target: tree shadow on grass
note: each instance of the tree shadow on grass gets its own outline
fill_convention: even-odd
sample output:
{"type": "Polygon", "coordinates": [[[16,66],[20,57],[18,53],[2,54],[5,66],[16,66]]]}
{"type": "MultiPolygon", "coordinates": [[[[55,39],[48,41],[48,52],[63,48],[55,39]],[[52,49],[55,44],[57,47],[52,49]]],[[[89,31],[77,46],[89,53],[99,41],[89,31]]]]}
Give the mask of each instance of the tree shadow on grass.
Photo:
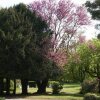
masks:
{"type": "Polygon", "coordinates": [[[77,97],[83,97],[83,95],[78,93],[75,94],[62,92],[63,93],[57,94],[53,94],[49,92],[50,93],[42,94],[36,94],[36,93],[24,95],[20,94],[12,95],[12,94],[8,96],[6,94],[5,98],[8,99],[20,99],[20,98],[24,99],[28,97],[31,97],[29,98],[36,96],[47,96],[45,97],[51,96],[55,96],[53,97],[60,96],[64,96],[77,97]]]}
{"type": "Polygon", "coordinates": [[[63,92],[59,94],[47,94],[47,96],[66,96],[79,97],[83,97],[83,94],[75,93],[77,94],[73,93],[67,93],[63,92]]]}

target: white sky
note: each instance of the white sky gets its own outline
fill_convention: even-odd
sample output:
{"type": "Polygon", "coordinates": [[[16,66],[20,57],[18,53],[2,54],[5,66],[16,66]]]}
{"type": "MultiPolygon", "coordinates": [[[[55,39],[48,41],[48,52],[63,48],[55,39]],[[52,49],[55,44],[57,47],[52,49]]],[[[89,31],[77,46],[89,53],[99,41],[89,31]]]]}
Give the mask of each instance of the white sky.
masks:
{"type": "MultiPolygon", "coordinates": [[[[0,0],[0,7],[6,7],[13,6],[15,4],[23,3],[27,4],[32,2],[33,1],[35,0],[0,0]]],[[[94,25],[98,23],[100,23],[100,22],[96,21],[92,21],[92,24],[90,26],[86,27],[85,34],[87,39],[90,39],[95,36],[95,33],[99,32],[95,30],[94,25]]],[[[83,4],[88,0],[71,0],[74,2],[79,5],[83,4]]],[[[92,1],[94,0],[89,0],[92,1]]]]}
{"type": "Polygon", "coordinates": [[[2,7],[6,7],[13,6],[15,4],[23,3],[27,4],[33,1],[34,0],[0,0],[0,6],[2,7]]]}
{"type": "MultiPolygon", "coordinates": [[[[26,4],[27,4],[31,2],[35,0],[0,0],[0,7],[6,7],[13,6],[15,4],[22,3],[22,2],[26,4]]],[[[78,4],[82,4],[86,2],[88,0],[71,0],[74,2],[78,4]]],[[[92,1],[93,0],[91,0],[91,1],[92,1]]]]}

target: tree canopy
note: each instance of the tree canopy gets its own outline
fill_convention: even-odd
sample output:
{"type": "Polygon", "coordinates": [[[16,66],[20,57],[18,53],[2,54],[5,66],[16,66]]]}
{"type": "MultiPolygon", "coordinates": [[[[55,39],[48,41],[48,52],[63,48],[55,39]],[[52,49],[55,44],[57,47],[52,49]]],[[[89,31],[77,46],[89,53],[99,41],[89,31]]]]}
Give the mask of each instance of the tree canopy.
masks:
{"type": "Polygon", "coordinates": [[[39,16],[40,16],[46,21],[49,26],[49,27],[53,32],[52,40],[53,44],[53,51],[58,51],[59,49],[62,45],[63,44],[65,44],[66,48],[68,49],[70,43],[73,38],[76,38],[77,32],[78,30],[81,26],[89,24],[89,17],[87,16],[87,12],[85,8],[86,7],[80,6],[75,5],[73,2],[72,2],[68,0],[60,0],[56,2],[55,0],[42,0],[40,1],[35,1],[29,4],[28,6],[31,11],[36,11],[38,17],[39,16]]]}
{"type": "Polygon", "coordinates": [[[69,72],[65,72],[69,74],[70,77],[71,75],[70,79],[74,80],[74,79],[79,81],[82,82],[82,81],[90,76],[91,77],[95,77],[99,79],[100,77],[100,62],[99,64],[100,56],[100,52],[99,54],[100,46],[100,41],[96,39],[95,40],[89,41],[82,44],[78,46],[77,51],[70,55],[70,56],[67,64],[65,69],[69,72]]]}
{"type": "MultiPolygon", "coordinates": [[[[1,71],[2,75],[0,75],[0,76],[5,75],[5,77],[11,77],[9,78],[16,76],[17,78],[22,77],[28,77],[29,72],[31,67],[32,67],[36,68],[37,67],[32,65],[34,65],[33,62],[40,62],[42,58],[41,59],[42,55],[39,52],[40,49],[44,49],[41,47],[43,46],[42,41],[48,36],[49,38],[51,33],[48,30],[47,24],[41,18],[36,16],[35,13],[36,12],[32,12],[23,4],[19,4],[19,5],[6,9],[1,9],[0,12],[0,60],[0,65],[2,70],[1,71]],[[24,74],[21,74],[22,73],[24,74]]],[[[41,70],[41,67],[40,68],[41,70]]]]}
{"type": "Polygon", "coordinates": [[[96,0],[93,2],[87,1],[85,5],[86,5],[87,8],[88,6],[88,10],[91,14],[93,19],[100,20],[100,0],[96,0]]]}

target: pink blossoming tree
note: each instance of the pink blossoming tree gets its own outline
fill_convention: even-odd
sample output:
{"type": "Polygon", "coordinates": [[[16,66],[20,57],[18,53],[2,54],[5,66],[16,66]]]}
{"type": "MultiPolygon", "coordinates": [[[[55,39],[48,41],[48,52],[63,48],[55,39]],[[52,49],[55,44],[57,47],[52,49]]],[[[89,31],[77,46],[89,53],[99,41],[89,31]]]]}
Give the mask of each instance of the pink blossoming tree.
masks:
{"type": "Polygon", "coordinates": [[[29,4],[28,7],[30,10],[34,12],[35,11],[37,15],[38,16],[42,17],[43,21],[44,19],[53,33],[48,45],[47,41],[46,43],[47,47],[44,47],[43,51],[46,51],[45,56],[51,60],[52,61],[56,63],[56,65],[60,67],[61,69],[66,63],[67,59],[67,55],[65,50],[63,49],[62,49],[64,45],[66,46],[66,50],[69,50],[68,49],[71,44],[71,41],[75,39],[77,34],[78,28],[82,27],[81,26],[89,24],[89,17],[87,16],[87,12],[85,8],[86,7],[78,6],[77,6],[69,0],[59,0],[58,2],[54,0],[43,0],[39,1],[35,1],[29,4]],[[48,46],[49,44],[49,49],[50,50],[46,49],[48,46]]]}
{"type": "Polygon", "coordinates": [[[85,8],[86,7],[81,6],[77,6],[69,0],[59,0],[58,2],[54,0],[43,0],[41,1],[35,1],[28,5],[28,6],[32,11],[36,11],[37,15],[37,16],[41,16],[47,23],[49,27],[53,32],[52,39],[53,47],[53,51],[55,51],[59,50],[60,46],[60,44],[61,44],[66,41],[67,48],[67,50],[70,44],[70,42],[76,35],[78,30],[81,26],[89,24],[89,17],[87,16],[87,12],[85,8]]]}

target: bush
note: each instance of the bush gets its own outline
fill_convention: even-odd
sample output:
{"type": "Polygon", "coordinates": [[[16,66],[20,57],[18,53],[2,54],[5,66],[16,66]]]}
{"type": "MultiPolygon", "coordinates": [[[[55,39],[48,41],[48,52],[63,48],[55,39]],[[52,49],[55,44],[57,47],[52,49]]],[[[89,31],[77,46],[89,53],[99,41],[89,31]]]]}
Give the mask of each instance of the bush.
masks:
{"type": "Polygon", "coordinates": [[[0,100],[5,100],[5,98],[0,97],[0,100]]]}
{"type": "Polygon", "coordinates": [[[52,88],[53,92],[52,90],[53,94],[59,94],[60,92],[63,88],[62,84],[58,82],[53,82],[52,84],[52,88]]]}
{"type": "Polygon", "coordinates": [[[94,93],[98,92],[98,87],[97,89],[98,85],[98,82],[96,80],[88,81],[90,80],[85,80],[81,85],[81,89],[80,93],[84,94],[87,93],[91,92],[94,93]]]}
{"type": "Polygon", "coordinates": [[[86,95],[85,93],[84,100],[100,100],[100,97],[95,94],[91,93],[87,93],[86,95]]]}

